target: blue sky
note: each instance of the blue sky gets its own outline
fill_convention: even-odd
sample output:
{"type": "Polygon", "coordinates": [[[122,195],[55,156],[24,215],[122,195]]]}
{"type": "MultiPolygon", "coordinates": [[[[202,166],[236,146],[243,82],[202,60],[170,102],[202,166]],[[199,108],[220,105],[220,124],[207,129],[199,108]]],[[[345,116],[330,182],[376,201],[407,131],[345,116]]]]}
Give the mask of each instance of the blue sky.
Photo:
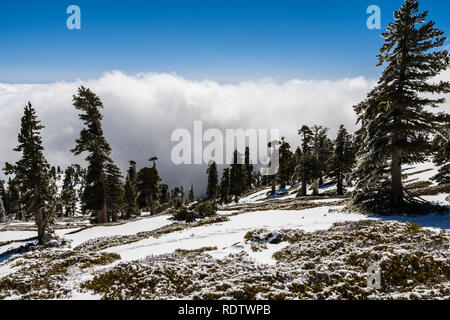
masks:
{"type": "MultiPolygon", "coordinates": [[[[400,7],[402,0],[383,0],[261,1],[238,0],[178,1],[173,0],[147,1],[130,0],[126,1],[97,0],[45,1],[1,0],[0,8],[0,82],[13,83],[45,83],[60,80],[93,79],[110,70],[121,70],[130,74],[142,72],[173,72],[190,79],[207,79],[223,82],[235,82],[271,77],[281,82],[293,78],[306,79],[337,79],[362,75],[371,78],[377,77],[380,71],[376,66],[376,55],[382,43],[381,32],[392,19],[392,12],[400,7]],[[382,11],[382,30],[370,30],[366,28],[366,8],[372,4],[379,5],[382,11]],[[68,30],[66,26],[66,9],[71,3],[81,7],[82,30],[68,30]]],[[[420,0],[421,9],[429,9],[431,17],[445,33],[450,33],[450,0],[420,0]]]]}

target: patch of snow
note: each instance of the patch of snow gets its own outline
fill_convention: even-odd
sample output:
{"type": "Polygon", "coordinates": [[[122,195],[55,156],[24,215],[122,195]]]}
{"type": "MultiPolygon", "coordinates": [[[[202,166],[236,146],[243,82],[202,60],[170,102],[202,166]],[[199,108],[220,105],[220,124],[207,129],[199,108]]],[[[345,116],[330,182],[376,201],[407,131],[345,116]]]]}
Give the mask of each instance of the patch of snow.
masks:
{"type": "MultiPolygon", "coordinates": [[[[243,250],[248,251],[250,255],[256,259],[260,258],[262,263],[269,263],[268,254],[271,258],[271,253],[254,253],[244,245],[244,237],[247,232],[256,229],[265,229],[272,231],[283,229],[301,229],[308,232],[327,229],[335,222],[352,221],[367,219],[365,215],[334,212],[330,213],[326,207],[320,207],[303,210],[280,210],[258,211],[231,216],[229,221],[170,233],[157,238],[150,238],[121,246],[113,247],[103,250],[107,252],[114,252],[120,254],[123,261],[130,261],[144,258],[150,255],[158,255],[172,252],[177,249],[184,249],[189,250],[215,246],[220,250],[215,254],[219,255],[243,250]],[[241,248],[233,247],[239,243],[241,248]]],[[[273,246],[274,250],[279,248],[273,246]]]]}
{"type": "Polygon", "coordinates": [[[427,161],[427,162],[420,163],[412,165],[403,169],[403,173],[411,175],[407,178],[409,179],[417,179],[417,181],[431,181],[431,178],[437,174],[438,172],[438,168],[431,161],[427,161]],[[424,172],[423,172],[415,174],[413,173],[419,172],[425,170],[429,170],[424,172]]]}
{"type": "Polygon", "coordinates": [[[0,231],[0,242],[12,241],[29,239],[37,236],[37,232],[35,231],[0,231]]]}
{"type": "Polygon", "coordinates": [[[450,195],[444,193],[440,193],[442,194],[421,196],[424,200],[438,204],[445,205],[450,205],[450,202],[445,199],[450,195]]]}
{"type": "Polygon", "coordinates": [[[140,232],[149,231],[171,224],[173,221],[167,219],[171,216],[157,216],[137,220],[114,226],[98,226],[85,229],[75,233],[69,234],[74,231],[73,229],[67,230],[56,230],[56,233],[68,240],[72,240],[72,247],[75,247],[88,240],[106,236],[129,235],[136,234],[140,232]]]}

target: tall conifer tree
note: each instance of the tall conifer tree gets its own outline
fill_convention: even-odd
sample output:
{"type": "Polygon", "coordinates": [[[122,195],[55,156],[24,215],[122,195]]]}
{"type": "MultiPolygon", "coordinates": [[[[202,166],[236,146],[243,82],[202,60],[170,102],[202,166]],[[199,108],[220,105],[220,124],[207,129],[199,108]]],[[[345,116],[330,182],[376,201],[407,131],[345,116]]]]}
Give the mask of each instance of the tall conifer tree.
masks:
{"type": "Polygon", "coordinates": [[[343,125],[341,125],[338,132],[336,140],[334,142],[334,150],[333,154],[329,160],[330,176],[336,179],[337,189],[337,195],[344,195],[343,183],[345,175],[350,173],[354,164],[354,155],[353,153],[351,137],[343,125]]]}
{"type": "Polygon", "coordinates": [[[140,213],[139,207],[137,201],[137,180],[136,161],[130,161],[130,166],[128,170],[124,189],[125,205],[125,212],[126,218],[130,218],[133,216],[138,216],[140,213]]]}
{"type": "Polygon", "coordinates": [[[230,183],[230,170],[229,168],[225,168],[222,175],[220,187],[220,199],[221,203],[225,203],[225,204],[229,203],[230,183]]]}
{"type": "Polygon", "coordinates": [[[122,212],[124,205],[124,191],[122,181],[122,176],[120,170],[113,162],[109,162],[106,166],[106,202],[108,213],[108,219],[114,222],[117,221],[120,212],[122,212]]]}
{"type": "Polygon", "coordinates": [[[251,164],[250,154],[250,150],[248,146],[245,149],[245,160],[244,158],[245,164],[246,186],[244,187],[247,189],[251,189],[254,181],[253,168],[254,170],[253,164],[251,164]]]}
{"type": "Polygon", "coordinates": [[[154,163],[152,168],[144,167],[138,172],[137,179],[138,200],[141,208],[145,207],[149,207],[151,215],[156,214],[155,205],[158,198],[159,184],[161,180],[159,176],[158,172],[156,168],[156,157],[153,157],[148,160],[154,163]]]}
{"type": "Polygon", "coordinates": [[[75,171],[72,166],[65,170],[65,176],[61,193],[61,202],[64,207],[65,215],[68,217],[74,216],[75,212],[76,205],[77,199],[76,191],[74,189],[74,184],[75,178],[74,180],[75,171]]]}
{"type": "Polygon", "coordinates": [[[88,153],[86,160],[89,164],[87,170],[85,185],[82,198],[85,206],[85,209],[95,213],[97,218],[98,223],[108,223],[106,196],[106,177],[105,170],[110,159],[111,149],[103,134],[101,109],[103,108],[103,104],[99,97],[89,89],[82,86],[78,90],[78,94],[73,96],[73,103],[76,109],[80,111],[79,118],[82,120],[85,127],[80,133],[79,137],[76,141],[76,146],[72,151],[75,155],[79,155],[84,152],[88,153]]]}
{"type": "Polygon", "coordinates": [[[213,160],[209,165],[207,169],[208,180],[207,187],[206,195],[208,200],[213,200],[217,197],[218,193],[218,177],[217,166],[216,164],[213,160]]]}
{"type": "Polygon", "coordinates": [[[427,21],[428,11],[418,12],[418,0],[406,0],[400,9],[394,12],[394,20],[383,34],[385,41],[378,56],[378,66],[386,66],[377,85],[369,94],[366,100],[354,107],[362,127],[357,134],[365,140],[358,154],[358,167],[354,175],[358,179],[352,203],[373,212],[386,213],[397,211],[411,212],[415,210],[423,211],[421,203],[404,189],[402,181],[402,165],[409,165],[424,161],[434,148],[426,137],[433,134],[444,125],[449,125],[449,114],[431,112],[431,108],[436,108],[446,100],[436,95],[450,92],[450,83],[444,81],[432,83],[432,79],[448,68],[450,61],[449,53],[445,50],[438,50],[445,42],[444,32],[435,27],[434,21],[427,21]]]}
{"type": "Polygon", "coordinates": [[[312,180],[320,177],[320,166],[316,156],[314,155],[313,150],[313,133],[309,127],[304,125],[299,129],[298,133],[301,137],[302,140],[300,148],[301,154],[300,160],[295,171],[298,176],[301,186],[297,194],[298,197],[307,195],[307,186],[312,180]]]}
{"type": "Polygon", "coordinates": [[[191,185],[188,195],[188,200],[191,202],[193,202],[195,198],[194,189],[194,185],[191,185]]]}
{"type": "Polygon", "coordinates": [[[242,154],[236,149],[233,154],[233,160],[231,165],[230,174],[230,195],[234,196],[235,202],[238,202],[240,196],[245,188],[245,169],[243,163],[242,154]]]}
{"type": "Polygon", "coordinates": [[[38,244],[44,244],[48,237],[48,227],[52,220],[56,203],[53,199],[56,192],[51,186],[51,173],[50,166],[44,156],[43,153],[42,139],[39,133],[43,127],[37,118],[35,110],[29,102],[24,110],[24,114],[21,120],[21,128],[18,137],[19,145],[13,150],[22,153],[22,158],[13,165],[6,163],[4,170],[6,174],[15,174],[14,179],[21,193],[21,201],[26,216],[34,216],[35,221],[38,229],[38,244]]]}

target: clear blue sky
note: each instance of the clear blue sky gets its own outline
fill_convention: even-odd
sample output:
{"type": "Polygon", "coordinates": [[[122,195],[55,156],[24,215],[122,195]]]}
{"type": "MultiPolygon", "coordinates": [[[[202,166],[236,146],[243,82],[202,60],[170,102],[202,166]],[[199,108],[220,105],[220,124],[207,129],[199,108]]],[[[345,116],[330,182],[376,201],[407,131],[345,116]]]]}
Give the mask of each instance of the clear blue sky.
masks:
{"type": "MultiPolygon", "coordinates": [[[[109,70],[120,70],[132,74],[140,72],[174,72],[191,79],[209,79],[221,82],[234,82],[270,77],[282,81],[293,78],[308,79],[335,79],[361,75],[371,78],[378,76],[375,57],[382,42],[380,35],[382,30],[367,30],[366,25],[366,8],[372,4],[379,5],[382,11],[382,29],[392,20],[392,11],[400,7],[402,0],[303,0],[289,1],[209,0],[205,1],[191,0],[126,1],[98,0],[48,1],[0,0],[0,82],[16,83],[82,79],[94,78],[109,70]],[[82,29],[70,31],[66,27],[66,9],[71,3],[81,7],[82,29]]],[[[421,9],[429,9],[431,18],[436,21],[438,26],[450,35],[450,0],[420,0],[421,9]]]]}

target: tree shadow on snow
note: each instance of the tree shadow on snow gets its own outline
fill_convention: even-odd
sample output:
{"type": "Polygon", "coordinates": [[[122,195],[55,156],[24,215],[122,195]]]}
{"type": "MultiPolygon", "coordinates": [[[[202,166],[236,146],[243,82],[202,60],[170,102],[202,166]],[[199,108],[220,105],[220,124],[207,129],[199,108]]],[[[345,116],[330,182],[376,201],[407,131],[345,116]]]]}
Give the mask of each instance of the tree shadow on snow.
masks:
{"type": "Polygon", "coordinates": [[[437,228],[446,230],[450,230],[450,214],[430,214],[422,216],[399,216],[401,215],[388,216],[372,215],[371,217],[386,221],[412,222],[423,227],[430,228],[437,228]]]}

